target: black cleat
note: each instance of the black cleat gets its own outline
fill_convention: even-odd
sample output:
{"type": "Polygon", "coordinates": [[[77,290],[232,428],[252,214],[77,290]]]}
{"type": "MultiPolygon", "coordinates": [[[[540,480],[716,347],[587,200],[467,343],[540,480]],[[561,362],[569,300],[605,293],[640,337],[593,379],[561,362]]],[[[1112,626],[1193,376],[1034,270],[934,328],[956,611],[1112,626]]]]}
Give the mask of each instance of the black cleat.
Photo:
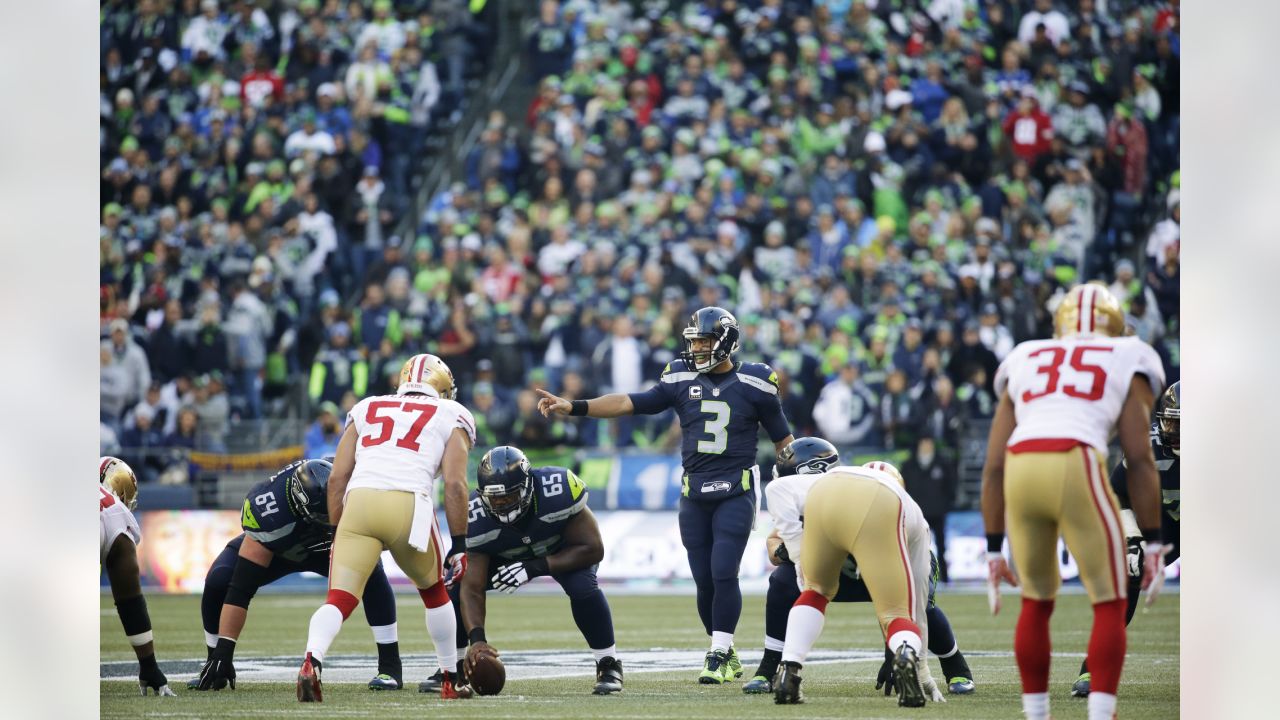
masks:
{"type": "Polygon", "coordinates": [[[312,658],[311,652],[307,654],[297,678],[297,697],[300,702],[322,702],[323,700],[320,676],[320,663],[312,658]]]}
{"type": "MultiPolygon", "coordinates": [[[[429,693],[440,694],[443,681],[443,672],[437,668],[436,672],[427,679],[419,683],[418,690],[421,693],[429,693]]],[[[457,684],[466,684],[466,678],[463,661],[459,660],[457,664],[455,678],[457,684]]]]}
{"type": "Polygon", "coordinates": [[[781,664],[774,683],[774,696],[776,704],[803,704],[804,698],[800,685],[802,680],[799,674],[801,663],[787,661],[781,664]]]}
{"type": "Polygon", "coordinates": [[[606,695],[621,692],[623,688],[623,673],[622,664],[615,657],[606,657],[597,662],[596,683],[593,689],[593,695],[606,695]]]}
{"type": "Polygon", "coordinates": [[[899,648],[896,654],[894,664],[894,681],[898,696],[898,705],[906,707],[923,707],[926,702],[924,693],[918,677],[916,651],[904,642],[899,648]]]}

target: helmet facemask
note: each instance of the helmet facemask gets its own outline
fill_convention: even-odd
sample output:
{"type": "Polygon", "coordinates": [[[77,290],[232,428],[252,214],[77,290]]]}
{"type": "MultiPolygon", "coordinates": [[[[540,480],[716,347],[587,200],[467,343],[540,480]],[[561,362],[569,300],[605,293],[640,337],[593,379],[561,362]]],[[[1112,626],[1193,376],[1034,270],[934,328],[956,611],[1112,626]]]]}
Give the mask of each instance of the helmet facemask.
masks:
{"type": "Polygon", "coordinates": [[[480,501],[490,516],[499,523],[506,525],[513,524],[523,516],[533,504],[533,485],[531,476],[527,475],[520,484],[510,488],[502,484],[497,484],[482,486],[479,490],[480,501]]]}
{"type": "Polygon", "coordinates": [[[700,373],[707,373],[720,364],[729,357],[729,353],[722,347],[723,343],[722,339],[713,335],[705,334],[700,334],[696,328],[690,327],[685,329],[683,334],[686,345],[686,352],[682,354],[683,359],[696,371],[700,373]],[[701,341],[702,349],[696,350],[694,346],[696,341],[701,341]]]}

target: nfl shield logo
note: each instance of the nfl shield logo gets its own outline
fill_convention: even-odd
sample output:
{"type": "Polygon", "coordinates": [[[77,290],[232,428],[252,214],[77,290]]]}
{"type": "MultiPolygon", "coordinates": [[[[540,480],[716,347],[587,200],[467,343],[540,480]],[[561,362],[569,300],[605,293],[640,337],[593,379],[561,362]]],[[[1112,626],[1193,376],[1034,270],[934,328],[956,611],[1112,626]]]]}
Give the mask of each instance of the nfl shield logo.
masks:
{"type": "Polygon", "coordinates": [[[689,396],[692,399],[700,399],[702,396],[702,389],[699,385],[690,387],[689,396]]]}

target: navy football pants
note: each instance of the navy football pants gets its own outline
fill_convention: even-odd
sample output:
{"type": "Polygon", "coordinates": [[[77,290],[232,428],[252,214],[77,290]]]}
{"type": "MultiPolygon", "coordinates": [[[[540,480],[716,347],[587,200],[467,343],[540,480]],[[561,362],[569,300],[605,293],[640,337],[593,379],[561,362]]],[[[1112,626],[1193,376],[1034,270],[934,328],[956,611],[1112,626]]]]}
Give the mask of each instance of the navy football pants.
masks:
{"type": "MultiPolygon", "coordinates": [[[[609,648],[615,644],[615,639],[610,607],[597,582],[596,565],[552,576],[569,598],[573,618],[589,647],[594,650],[609,648]]],[[[460,584],[456,584],[448,591],[454,607],[457,626],[457,648],[462,649],[468,647],[468,635],[461,615],[460,584]]],[[[490,572],[495,574],[501,565],[490,565],[490,572]]],[[[491,579],[486,581],[486,592],[493,589],[491,579]]]]}
{"type": "Polygon", "coordinates": [[[708,635],[714,632],[734,633],[741,613],[742,597],[738,580],[739,566],[756,518],[756,500],[753,492],[714,502],[700,501],[681,496],[679,508],[679,529],[697,591],[697,605],[699,616],[708,635]]]}

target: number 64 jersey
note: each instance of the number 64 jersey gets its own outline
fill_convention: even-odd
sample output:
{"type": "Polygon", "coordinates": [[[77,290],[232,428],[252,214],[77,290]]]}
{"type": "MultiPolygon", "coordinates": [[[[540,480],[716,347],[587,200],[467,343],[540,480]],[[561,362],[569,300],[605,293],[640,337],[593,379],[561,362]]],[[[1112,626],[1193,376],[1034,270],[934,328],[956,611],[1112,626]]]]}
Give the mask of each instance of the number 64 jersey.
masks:
{"type": "Polygon", "coordinates": [[[1019,344],[999,366],[994,380],[997,395],[1007,390],[1015,408],[1016,427],[1008,443],[1009,450],[1033,452],[1063,450],[1067,440],[1082,443],[1094,448],[1105,457],[1110,436],[1121,411],[1135,373],[1146,375],[1155,398],[1160,396],[1165,378],[1161,362],[1153,348],[1136,337],[1071,336],[1058,339],[1029,341],[1019,344]]]}
{"type": "Polygon", "coordinates": [[[475,439],[475,422],[470,412],[456,401],[420,394],[371,396],[358,402],[348,414],[349,422],[353,424],[358,435],[355,451],[355,467],[346,492],[359,488],[406,491],[434,497],[435,482],[440,475],[444,449],[455,428],[463,428],[474,445],[475,439]]]}

